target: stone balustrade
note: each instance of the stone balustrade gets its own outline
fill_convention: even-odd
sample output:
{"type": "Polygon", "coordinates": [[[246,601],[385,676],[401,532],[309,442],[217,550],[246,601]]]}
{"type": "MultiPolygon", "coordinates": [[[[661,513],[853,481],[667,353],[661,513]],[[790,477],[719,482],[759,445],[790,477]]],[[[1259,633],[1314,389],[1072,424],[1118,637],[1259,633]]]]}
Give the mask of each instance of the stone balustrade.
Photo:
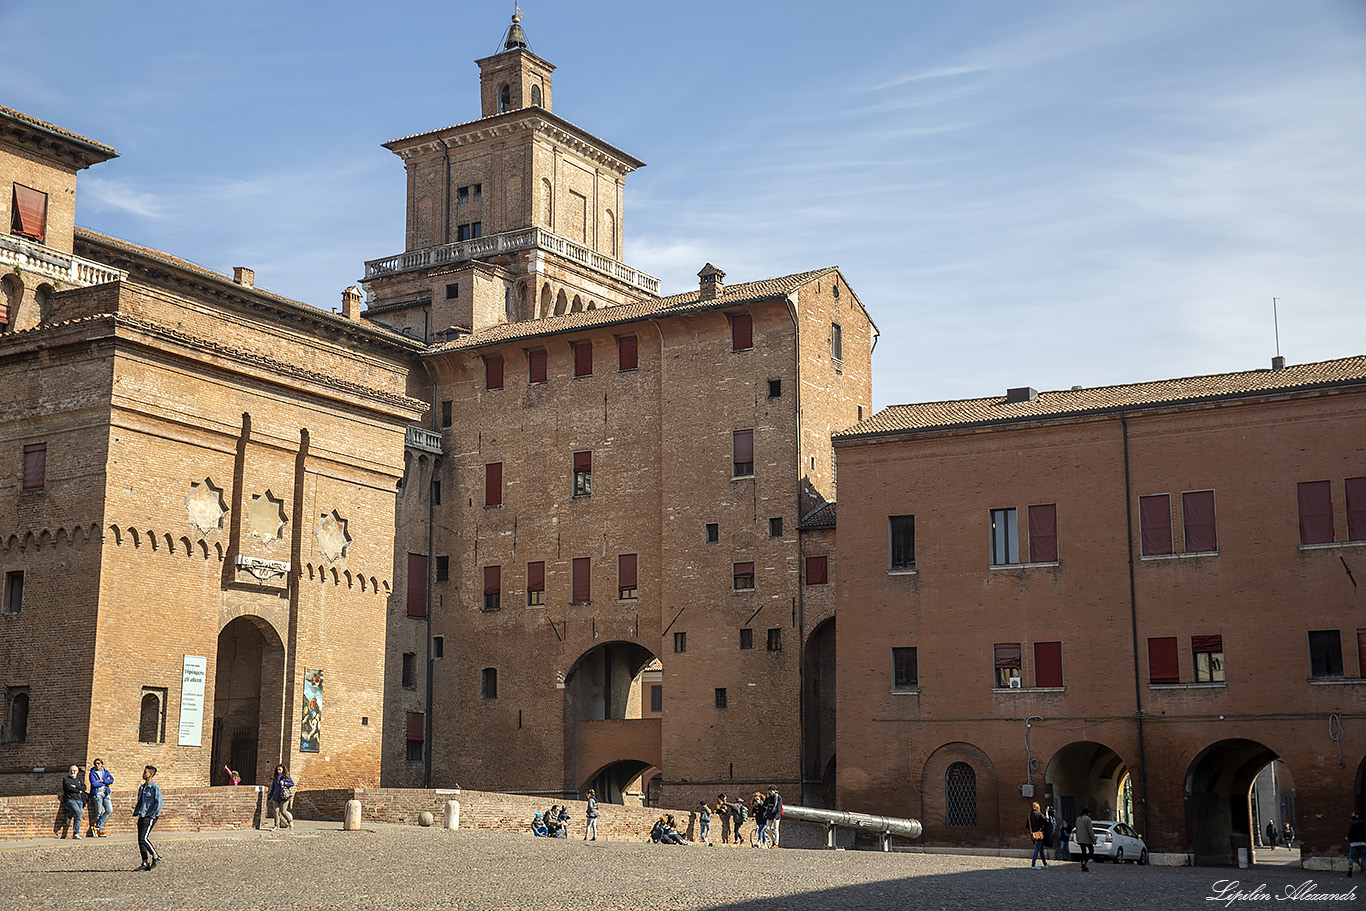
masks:
{"type": "Polygon", "coordinates": [[[18,236],[10,235],[0,235],[0,267],[9,266],[63,283],[84,287],[126,279],[126,272],[72,255],[64,253],[18,236]]]}

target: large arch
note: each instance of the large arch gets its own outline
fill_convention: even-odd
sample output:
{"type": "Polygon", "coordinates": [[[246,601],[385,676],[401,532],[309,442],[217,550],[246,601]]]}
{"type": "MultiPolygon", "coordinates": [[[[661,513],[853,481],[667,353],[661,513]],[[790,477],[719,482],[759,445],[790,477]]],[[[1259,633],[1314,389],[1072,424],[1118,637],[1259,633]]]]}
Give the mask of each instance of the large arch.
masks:
{"type": "Polygon", "coordinates": [[[807,640],[803,656],[802,712],[803,728],[803,782],[801,800],[803,805],[828,808],[835,807],[836,711],[836,634],[835,619],[831,618],[817,625],[807,640]]]}
{"type": "Polygon", "coordinates": [[[629,759],[615,761],[591,774],[580,786],[580,794],[592,788],[600,802],[633,806],[648,806],[647,784],[650,778],[658,774],[660,770],[648,761],[629,759]]]}
{"type": "MultiPolygon", "coordinates": [[[[919,813],[926,843],[968,845],[999,845],[1001,834],[1000,802],[997,775],[990,757],[979,746],[961,741],[940,744],[925,760],[918,783],[921,805],[919,813]],[[958,811],[970,802],[973,812],[970,816],[958,811]],[[962,792],[963,785],[969,781],[975,790],[970,794],[962,792]]],[[[890,807],[885,810],[870,809],[871,812],[894,816],[916,816],[915,807],[890,807]]]]}
{"type": "Polygon", "coordinates": [[[282,711],[284,696],[284,649],[280,637],[272,625],[260,617],[246,614],[229,621],[219,633],[214,690],[211,780],[226,766],[240,773],[243,785],[269,782],[272,765],[280,758],[285,740],[284,721],[282,711]]]}
{"type": "Polygon", "coordinates": [[[1046,799],[1056,810],[1060,818],[1071,824],[1084,806],[1095,820],[1131,820],[1133,808],[1125,803],[1130,799],[1124,785],[1129,776],[1128,766],[1117,752],[1108,746],[1094,741],[1075,741],[1064,746],[1054,753],[1045,770],[1046,799]]]}
{"type": "Polygon", "coordinates": [[[1238,849],[1245,848],[1251,858],[1253,846],[1250,814],[1249,795],[1254,779],[1267,764],[1278,758],[1273,750],[1261,743],[1245,739],[1230,739],[1216,742],[1200,752],[1189,765],[1185,777],[1187,822],[1192,852],[1197,865],[1235,865],[1238,861],[1238,849]]]}
{"type": "Polygon", "coordinates": [[[660,667],[655,655],[642,645],[628,641],[612,641],[597,645],[582,654],[564,678],[565,788],[582,792],[593,786],[603,802],[621,802],[645,771],[663,766],[660,718],[649,711],[650,697],[644,679],[647,673],[660,667]],[[602,788],[593,784],[601,778],[602,788]]]}

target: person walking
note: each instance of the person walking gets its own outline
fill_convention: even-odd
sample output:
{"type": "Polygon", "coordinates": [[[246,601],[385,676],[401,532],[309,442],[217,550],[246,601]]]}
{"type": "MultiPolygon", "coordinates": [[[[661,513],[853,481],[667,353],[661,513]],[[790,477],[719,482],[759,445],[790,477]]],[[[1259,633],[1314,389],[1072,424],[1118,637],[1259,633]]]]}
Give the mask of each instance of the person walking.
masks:
{"type": "Polygon", "coordinates": [[[756,791],[753,796],[750,808],[750,813],[756,827],[752,847],[765,847],[767,839],[767,823],[768,819],[765,798],[762,792],[756,791]]]}
{"type": "Polygon", "coordinates": [[[1044,837],[1047,820],[1042,811],[1038,802],[1033,802],[1031,811],[1028,817],[1027,824],[1033,843],[1033,853],[1031,859],[1031,869],[1037,869],[1038,861],[1042,860],[1043,869],[1049,866],[1044,848],[1044,837]]]}
{"type": "Polygon", "coordinates": [[[721,840],[723,845],[728,845],[731,841],[731,822],[729,804],[727,801],[726,794],[723,792],[717,795],[717,801],[715,805],[715,810],[721,821],[721,840]]]}
{"type": "Polygon", "coordinates": [[[81,838],[82,818],[87,797],[85,781],[78,766],[73,765],[69,767],[68,775],[61,781],[60,797],[63,809],[72,826],[72,838],[81,838]]]}
{"type": "Polygon", "coordinates": [[[700,803],[699,821],[700,825],[700,841],[710,846],[711,809],[704,799],[700,803]]]}
{"type": "Polygon", "coordinates": [[[275,829],[292,827],[293,818],[290,812],[296,782],[289,775],[287,766],[284,762],[277,764],[273,781],[268,796],[275,813],[275,829]]]}
{"type": "Polygon", "coordinates": [[[593,789],[587,790],[587,819],[584,840],[596,840],[597,828],[597,820],[599,815],[598,802],[593,789]]]}
{"type": "Polygon", "coordinates": [[[89,773],[90,791],[90,834],[102,837],[106,834],[104,830],[105,823],[112,810],[111,786],[113,782],[113,776],[104,766],[102,759],[96,758],[89,773]]]}
{"type": "Polygon", "coordinates": [[[1277,830],[1273,820],[1268,819],[1265,831],[1266,837],[1266,845],[1269,849],[1274,850],[1277,838],[1277,830]]]}
{"type": "Polygon", "coordinates": [[[767,834],[770,847],[775,848],[779,846],[779,825],[784,809],[784,804],[776,786],[771,786],[768,792],[765,809],[768,829],[767,834]]]}
{"type": "Polygon", "coordinates": [[[1083,808],[1082,812],[1078,815],[1075,821],[1075,836],[1080,854],[1081,872],[1089,872],[1088,861],[1094,857],[1095,835],[1091,818],[1087,809],[1083,808]]]}
{"type": "Polygon", "coordinates": [[[1283,841],[1287,849],[1291,848],[1294,838],[1294,830],[1290,822],[1286,821],[1283,825],[1283,841]]]}
{"type": "Polygon", "coordinates": [[[1362,819],[1360,812],[1355,811],[1351,813],[1347,838],[1349,845],[1349,861],[1347,875],[1350,879],[1352,874],[1353,866],[1359,863],[1362,868],[1363,875],[1366,875],[1366,820],[1362,819]]]}
{"type": "Polygon", "coordinates": [[[163,809],[163,798],[161,790],[154,780],[157,770],[155,766],[147,765],[143,773],[143,784],[139,787],[133,811],[137,826],[139,847],[143,862],[139,870],[148,871],[156,867],[160,860],[159,854],[150,843],[150,835],[163,809]]]}

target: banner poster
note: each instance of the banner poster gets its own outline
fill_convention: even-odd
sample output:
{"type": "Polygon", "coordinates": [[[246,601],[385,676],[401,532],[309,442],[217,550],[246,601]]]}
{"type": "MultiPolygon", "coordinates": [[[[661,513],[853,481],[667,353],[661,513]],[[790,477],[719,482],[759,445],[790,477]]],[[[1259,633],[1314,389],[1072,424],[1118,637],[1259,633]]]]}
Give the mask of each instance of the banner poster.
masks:
{"type": "Polygon", "coordinates": [[[305,670],[304,691],[304,703],[299,751],[315,753],[320,752],[321,711],[324,675],[322,670],[305,670]]]}
{"type": "Polygon", "coordinates": [[[207,670],[207,657],[184,655],[183,662],[178,741],[179,746],[202,746],[202,729],[207,670]]]}

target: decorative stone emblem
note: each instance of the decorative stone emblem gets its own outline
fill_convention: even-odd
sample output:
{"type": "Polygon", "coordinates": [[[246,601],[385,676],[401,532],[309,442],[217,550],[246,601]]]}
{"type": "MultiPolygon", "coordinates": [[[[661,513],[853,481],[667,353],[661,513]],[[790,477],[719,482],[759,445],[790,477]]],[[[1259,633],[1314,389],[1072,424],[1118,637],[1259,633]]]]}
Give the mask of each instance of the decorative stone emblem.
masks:
{"type": "Polygon", "coordinates": [[[283,500],[275,497],[268,488],[264,495],[253,495],[247,509],[247,521],[250,528],[250,534],[269,544],[281,537],[286,520],[283,510],[283,500]]]}
{"type": "Polygon", "coordinates": [[[191,491],[184,501],[186,506],[188,521],[204,535],[222,528],[222,520],[227,511],[222,498],[222,490],[213,485],[210,479],[206,478],[202,483],[196,482],[191,484],[191,491]]]}
{"type": "Polygon", "coordinates": [[[263,583],[275,585],[284,584],[291,565],[287,562],[238,555],[235,562],[239,574],[246,573],[263,583]]]}
{"type": "Polygon", "coordinates": [[[348,521],[344,519],[335,511],[323,515],[315,530],[315,539],[319,552],[325,556],[330,563],[345,556],[352,539],[347,530],[348,521]]]}

